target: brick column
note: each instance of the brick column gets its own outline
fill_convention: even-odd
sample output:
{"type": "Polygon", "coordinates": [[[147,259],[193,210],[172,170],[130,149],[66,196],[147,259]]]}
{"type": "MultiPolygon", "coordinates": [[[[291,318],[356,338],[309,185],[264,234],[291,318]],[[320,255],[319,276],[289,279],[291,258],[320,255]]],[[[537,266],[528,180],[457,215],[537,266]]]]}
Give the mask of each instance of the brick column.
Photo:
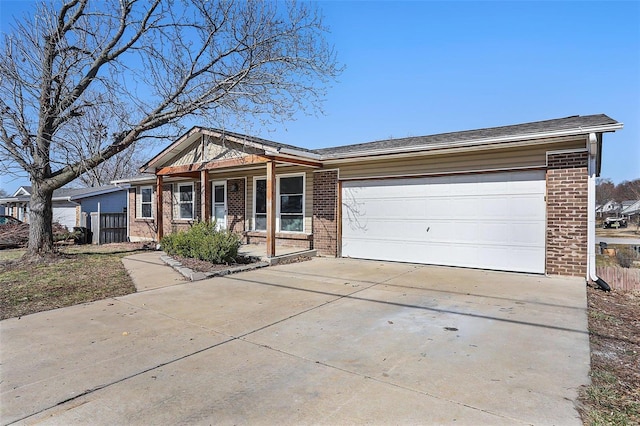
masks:
{"type": "Polygon", "coordinates": [[[337,247],[338,243],[337,239],[338,227],[337,218],[338,182],[338,170],[329,170],[327,171],[317,171],[313,173],[313,217],[312,221],[313,239],[313,246],[319,254],[329,256],[337,256],[337,247]]]}
{"type": "Polygon", "coordinates": [[[165,235],[172,233],[173,229],[172,227],[173,213],[173,192],[172,194],[173,185],[170,183],[167,184],[165,183],[162,188],[162,203],[163,207],[162,212],[162,226],[164,234],[165,235]]]}
{"type": "Polygon", "coordinates": [[[547,229],[546,272],[550,275],[585,276],[587,265],[587,220],[588,176],[587,172],[588,156],[587,152],[549,153],[547,158],[548,166],[546,177],[547,191],[547,229]]]}
{"type": "Polygon", "coordinates": [[[245,214],[246,210],[245,205],[245,179],[231,179],[227,181],[227,228],[233,232],[242,235],[245,230],[245,214]]]}

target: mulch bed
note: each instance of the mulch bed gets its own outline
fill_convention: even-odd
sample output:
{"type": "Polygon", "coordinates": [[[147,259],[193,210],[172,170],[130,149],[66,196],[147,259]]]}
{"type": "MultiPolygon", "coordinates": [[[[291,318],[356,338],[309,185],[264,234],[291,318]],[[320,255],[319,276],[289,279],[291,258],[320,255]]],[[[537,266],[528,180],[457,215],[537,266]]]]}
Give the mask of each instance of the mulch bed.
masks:
{"type": "Polygon", "coordinates": [[[608,293],[589,287],[587,292],[589,311],[589,323],[591,354],[591,374],[592,384],[581,391],[580,400],[582,404],[581,411],[585,424],[640,424],[640,292],[623,292],[614,290],[608,293]]]}
{"type": "Polygon", "coordinates": [[[227,264],[216,264],[206,261],[190,258],[186,258],[173,255],[171,257],[181,263],[185,267],[200,272],[214,272],[227,269],[231,267],[250,264],[259,262],[261,259],[254,257],[245,257],[241,256],[236,259],[236,262],[227,264]]]}
{"type": "MultiPolygon", "coordinates": [[[[241,256],[236,259],[236,262],[228,264],[216,264],[206,261],[199,260],[191,258],[186,258],[178,256],[170,256],[174,259],[180,262],[185,267],[200,272],[214,272],[227,269],[231,267],[251,264],[260,262],[261,261],[258,257],[245,256],[241,256]]],[[[292,257],[283,259],[278,262],[278,265],[281,265],[301,262],[310,260],[313,258],[303,255],[292,257]]]]}

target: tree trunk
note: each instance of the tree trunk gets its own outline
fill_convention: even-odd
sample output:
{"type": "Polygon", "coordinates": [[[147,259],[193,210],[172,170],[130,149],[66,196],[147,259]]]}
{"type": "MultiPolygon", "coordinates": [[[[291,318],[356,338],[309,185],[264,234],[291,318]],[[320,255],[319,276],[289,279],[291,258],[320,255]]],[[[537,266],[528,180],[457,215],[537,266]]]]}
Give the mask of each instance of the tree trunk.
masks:
{"type": "Polygon", "coordinates": [[[33,182],[32,190],[30,202],[29,240],[27,256],[37,257],[52,253],[54,248],[53,243],[53,228],[52,223],[53,215],[52,198],[53,190],[47,190],[43,189],[37,184],[33,182]]]}

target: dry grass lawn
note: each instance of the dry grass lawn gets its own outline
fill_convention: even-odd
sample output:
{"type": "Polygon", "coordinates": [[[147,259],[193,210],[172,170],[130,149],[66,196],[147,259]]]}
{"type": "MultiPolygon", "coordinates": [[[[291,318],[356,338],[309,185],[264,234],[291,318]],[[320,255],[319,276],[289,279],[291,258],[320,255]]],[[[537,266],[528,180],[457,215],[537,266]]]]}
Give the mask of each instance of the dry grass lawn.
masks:
{"type": "Polygon", "coordinates": [[[0,319],[15,317],[62,307],[85,303],[110,297],[122,296],[137,291],[121,262],[121,258],[140,249],[140,245],[131,244],[88,246],[70,246],[61,250],[55,261],[35,265],[19,262],[24,250],[0,250],[0,319]]]}

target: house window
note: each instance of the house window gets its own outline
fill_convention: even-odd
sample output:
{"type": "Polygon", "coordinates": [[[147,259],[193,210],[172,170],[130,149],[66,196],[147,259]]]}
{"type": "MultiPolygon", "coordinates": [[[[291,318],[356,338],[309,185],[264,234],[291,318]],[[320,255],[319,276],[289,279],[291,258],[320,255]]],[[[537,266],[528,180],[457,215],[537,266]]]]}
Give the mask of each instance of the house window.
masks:
{"type": "MultiPolygon", "coordinates": [[[[297,175],[295,176],[283,176],[277,178],[277,194],[276,219],[278,231],[289,232],[304,232],[304,175],[297,175]]],[[[255,179],[254,192],[255,207],[254,226],[254,230],[266,230],[267,217],[266,200],[266,178],[255,179]]]]}
{"type": "Polygon", "coordinates": [[[281,231],[302,232],[304,225],[303,215],[304,197],[304,180],[303,176],[293,176],[291,177],[283,177],[279,178],[279,227],[281,231]]]}
{"type": "Polygon", "coordinates": [[[153,190],[152,186],[144,186],[146,187],[141,187],[140,191],[141,203],[141,209],[140,213],[142,218],[153,218],[152,211],[152,198],[153,190]]]}
{"type": "Polygon", "coordinates": [[[180,219],[193,219],[194,215],[194,191],[193,184],[178,184],[178,214],[180,219]]]}
{"type": "Polygon", "coordinates": [[[266,230],[267,219],[266,216],[266,179],[256,179],[254,187],[255,194],[254,198],[255,202],[255,210],[254,230],[266,230]]]}

